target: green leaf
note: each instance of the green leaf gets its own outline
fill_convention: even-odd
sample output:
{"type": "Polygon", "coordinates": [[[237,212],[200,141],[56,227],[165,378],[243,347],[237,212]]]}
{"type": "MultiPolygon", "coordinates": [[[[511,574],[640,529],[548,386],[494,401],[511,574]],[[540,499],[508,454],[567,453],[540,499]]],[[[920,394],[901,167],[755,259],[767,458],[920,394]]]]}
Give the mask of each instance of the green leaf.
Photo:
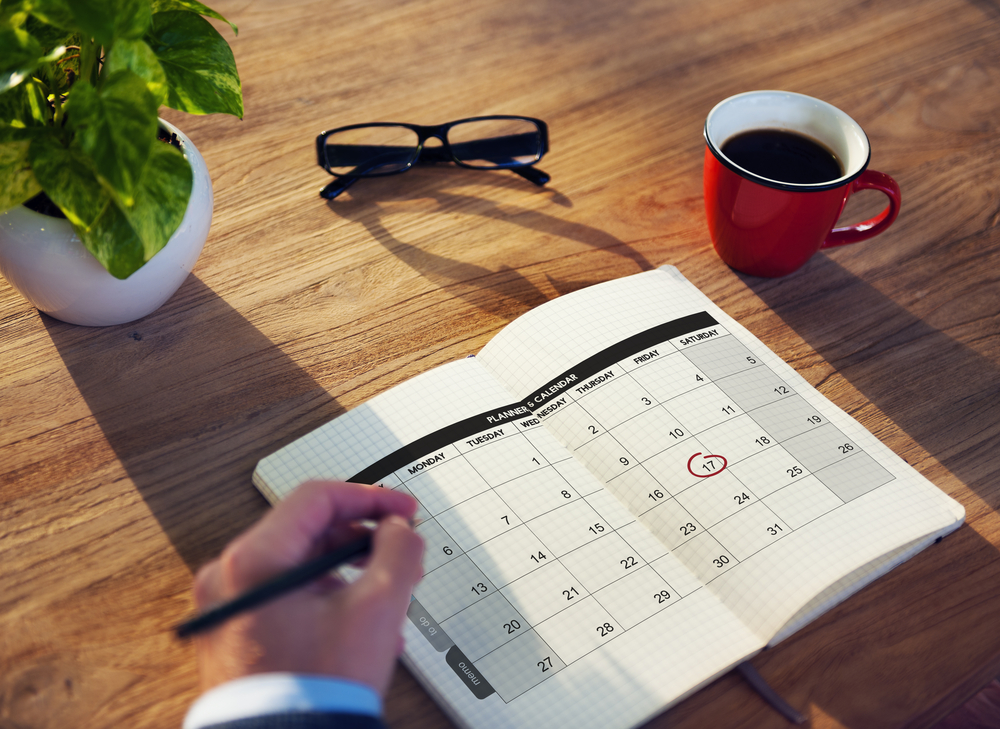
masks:
{"type": "Polygon", "coordinates": [[[189,201],[193,182],[193,175],[190,165],[181,152],[169,144],[158,142],[154,146],[141,183],[136,193],[134,205],[124,211],[131,225],[142,241],[145,261],[149,259],[165,246],[182,221],[189,201]]]}
{"type": "Polygon", "coordinates": [[[104,189],[80,152],[66,148],[53,140],[34,140],[29,151],[30,161],[38,179],[46,193],[59,207],[73,225],[83,244],[110,273],[118,278],[125,278],[145,263],[142,241],[108,191],[104,189]]]}
{"type": "Polygon", "coordinates": [[[4,50],[0,58],[0,94],[20,84],[31,75],[38,66],[59,58],[65,51],[65,47],[60,46],[47,55],[38,41],[24,30],[8,25],[0,25],[0,49],[4,50]]]}
{"type": "Polygon", "coordinates": [[[34,78],[41,79],[48,86],[47,93],[65,95],[80,73],[80,63],[79,52],[69,47],[81,45],[81,36],[77,33],[52,26],[32,16],[27,19],[24,27],[41,45],[46,55],[41,61],[46,64],[44,68],[37,69],[33,74],[34,78]]]}
{"type": "Polygon", "coordinates": [[[192,187],[192,173],[189,164],[177,150],[166,144],[156,143],[143,184],[138,190],[135,205],[124,209],[113,202],[104,208],[90,228],[78,232],[85,246],[114,277],[121,279],[127,278],[163,248],[183,220],[192,187]]]}
{"type": "Polygon", "coordinates": [[[143,244],[135,230],[119,207],[112,201],[103,209],[101,214],[89,230],[76,230],[84,245],[112,275],[119,279],[126,279],[146,262],[143,244]]]}
{"type": "Polygon", "coordinates": [[[24,202],[40,192],[41,188],[32,170],[28,155],[31,140],[42,133],[51,132],[49,128],[37,127],[31,129],[7,127],[0,127],[0,170],[4,171],[0,188],[0,211],[4,211],[24,202]]]}
{"type": "Polygon", "coordinates": [[[0,144],[24,142],[29,142],[40,137],[57,135],[57,130],[51,127],[47,127],[37,126],[29,127],[10,125],[0,123],[0,144]]]}
{"type": "Polygon", "coordinates": [[[152,13],[171,11],[174,10],[186,10],[194,12],[200,15],[210,17],[226,23],[232,28],[234,34],[238,35],[238,29],[236,25],[229,21],[220,14],[204,5],[196,0],[152,0],[152,13]]]}
{"type": "Polygon", "coordinates": [[[104,189],[80,151],[67,149],[53,135],[33,139],[29,148],[29,160],[37,180],[54,203],[58,205],[73,225],[79,230],[91,227],[107,205],[112,204],[111,195],[104,189]]]}
{"type": "Polygon", "coordinates": [[[78,31],[79,28],[75,20],[73,11],[70,6],[69,0],[32,0],[23,4],[33,16],[49,25],[69,32],[78,31]]]}
{"type": "Polygon", "coordinates": [[[51,115],[51,111],[36,83],[23,83],[5,92],[0,95],[0,126],[5,125],[16,127],[28,127],[46,125],[51,115]]]}
{"type": "Polygon", "coordinates": [[[167,102],[167,80],[164,72],[151,48],[143,40],[133,40],[123,39],[117,41],[105,58],[103,73],[110,75],[123,70],[129,70],[142,78],[150,92],[156,100],[157,108],[167,102]]]}
{"type": "Polygon", "coordinates": [[[14,27],[21,27],[25,22],[28,12],[25,0],[0,0],[0,23],[8,24],[14,27]]]}
{"type": "Polygon", "coordinates": [[[94,171],[105,181],[125,205],[132,205],[134,192],[150,154],[151,145],[155,142],[157,123],[157,102],[141,78],[130,70],[122,70],[107,76],[99,92],[88,84],[80,83],[75,86],[67,106],[67,115],[70,124],[76,132],[76,140],[82,152],[89,157],[94,171]]]}
{"type": "Polygon", "coordinates": [[[34,37],[47,51],[60,46],[76,46],[80,45],[81,36],[76,32],[54,24],[50,24],[33,15],[27,18],[23,28],[34,37]]]}
{"type": "Polygon", "coordinates": [[[151,16],[150,0],[31,0],[31,13],[46,22],[67,30],[76,31],[93,38],[101,45],[109,47],[119,38],[140,38],[150,28],[151,16]]]}
{"type": "Polygon", "coordinates": [[[30,160],[37,177],[48,195],[63,211],[74,226],[84,245],[111,274],[120,279],[126,278],[137,270],[167,243],[183,219],[192,186],[192,172],[187,162],[177,150],[163,143],[155,144],[143,177],[136,190],[135,205],[121,207],[88,166],[85,157],[77,150],[65,148],[54,139],[33,140],[29,152],[30,160]]]}
{"type": "Polygon", "coordinates": [[[26,126],[50,124],[53,112],[45,97],[44,93],[38,84],[34,83],[22,84],[22,85],[1,97],[0,100],[9,97],[14,99],[21,98],[23,107],[27,112],[22,118],[26,126]]]}
{"type": "Polygon", "coordinates": [[[171,11],[154,14],[151,31],[145,39],[156,55],[167,77],[169,88],[167,106],[193,114],[228,113],[243,118],[243,105],[240,81],[232,52],[228,44],[209,22],[198,15],[185,11],[171,11]]]}

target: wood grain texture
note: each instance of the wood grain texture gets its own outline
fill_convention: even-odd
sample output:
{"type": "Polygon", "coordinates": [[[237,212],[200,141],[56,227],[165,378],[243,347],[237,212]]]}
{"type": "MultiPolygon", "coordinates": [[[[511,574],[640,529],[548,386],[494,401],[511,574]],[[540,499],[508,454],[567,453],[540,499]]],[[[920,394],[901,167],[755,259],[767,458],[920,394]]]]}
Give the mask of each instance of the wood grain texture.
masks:
{"type": "MultiPolygon", "coordinates": [[[[191,610],[190,575],[267,508],[249,482],[255,462],[296,437],[410,376],[476,351],[504,324],[542,302],[588,285],[671,263],[826,394],[968,509],[967,525],[752,662],[767,680],[817,727],[927,727],[1000,672],[1000,331],[998,325],[1000,238],[1000,7],[995,0],[720,0],[710,3],[687,0],[480,0],[217,0],[212,4],[241,28],[232,44],[245,90],[245,120],[164,113],[191,136],[211,168],[217,202],[209,242],[191,277],[161,310],[135,323],[100,329],[75,328],[41,315],[0,279],[0,728],[176,727],[198,689],[194,653],[169,632],[191,610]],[[895,176],[903,191],[903,209],[892,229],[875,241],[819,254],[797,273],[776,282],[735,274],[717,259],[708,240],[701,199],[702,123],[711,106],[730,94],[757,88],[787,89],[824,98],[860,121],[873,143],[872,167],[895,176]],[[359,184],[333,203],[317,197],[327,175],[315,164],[313,137],[333,125],[382,120],[432,123],[492,112],[540,116],[551,125],[551,151],[541,165],[553,182],[539,190],[512,174],[475,172],[444,165],[359,184]]],[[[735,676],[715,682],[650,723],[657,727],[782,727],[786,724],[735,676]]],[[[389,723],[399,728],[447,726],[444,716],[405,671],[398,672],[386,705],[389,723]]],[[[876,193],[856,196],[844,216],[856,220],[880,207],[876,193]]]]}

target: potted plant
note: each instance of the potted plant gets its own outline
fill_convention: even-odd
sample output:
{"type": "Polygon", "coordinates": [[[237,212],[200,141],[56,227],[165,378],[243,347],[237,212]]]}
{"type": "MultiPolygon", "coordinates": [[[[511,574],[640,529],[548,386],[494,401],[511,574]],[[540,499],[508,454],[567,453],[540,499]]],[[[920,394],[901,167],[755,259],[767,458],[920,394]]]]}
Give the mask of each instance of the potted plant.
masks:
{"type": "Polygon", "coordinates": [[[229,21],[196,0],[0,0],[0,212],[0,271],[36,307],[68,322],[94,325],[120,323],[146,315],[167,300],[191,270],[208,233],[212,207],[211,183],[200,154],[183,134],[157,116],[161,105],[193,114],[224,112],[243,118],[241,85],[230,46],[206,17],[229,21]]]}

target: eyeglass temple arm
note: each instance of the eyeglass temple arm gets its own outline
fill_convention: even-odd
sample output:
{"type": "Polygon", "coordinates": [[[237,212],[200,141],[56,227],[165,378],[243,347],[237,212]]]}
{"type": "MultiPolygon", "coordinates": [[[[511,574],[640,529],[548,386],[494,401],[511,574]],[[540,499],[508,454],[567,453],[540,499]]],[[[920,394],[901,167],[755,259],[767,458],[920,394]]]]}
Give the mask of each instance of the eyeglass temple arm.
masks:
{"type": "Polygon", "coordinates": [[[330,200],[334,199],[351,186],[360,178],[358,177],[341,177],[336,178],[320,190],[320,196],[325,199],[330,200]]]}
{"type": "Polygon", "coordinates": [[[342,176],[336,178],[325,186],[320,192],[320,196],[328,200],[334,199],[351,186],[363,175],[380,166],[380,162],[374,162],[365,166],[361,165],[357,166],[350,174],[358,176],[342,176]]]}
{"type": "Polygon", "coordinates": [[[507,169],[518,174],[527,180],[539,186],[543,186],[550,181],[551,176],[543,171],[535,167],[512,167],[507,169]]]}

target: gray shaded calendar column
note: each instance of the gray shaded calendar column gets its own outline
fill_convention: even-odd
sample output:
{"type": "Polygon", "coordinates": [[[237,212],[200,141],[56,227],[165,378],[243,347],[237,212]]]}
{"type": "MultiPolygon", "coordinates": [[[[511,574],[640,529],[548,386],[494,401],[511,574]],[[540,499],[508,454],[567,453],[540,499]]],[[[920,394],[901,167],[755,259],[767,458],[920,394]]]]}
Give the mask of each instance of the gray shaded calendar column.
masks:
{"type": "Polygon", "coordinates": [[[782,445],[791,453],[825,485],[845,502],[849,501],[892,480],[893,476],[839,430],[831,424],[825,424],[785,441],[782,445]]]}
{"type": "Polygon", "coordinates": [[[749,349],[733,336],[725,333],[721,337],[709,340],[682,349],[683,354],[713,381],[753,367],[760,366],[759,360],[749,349]]]}
{"type": "Polygon", "coordinates": [[[488,676],[493,687],[503,700],[508,702],[561,670],[565,665],[550,647],[533,630],[526,633],[476,661],[476,665],[484,674],[488,676]]]}
{"type": "Polygon", "coordinates": [[[813,474],[843,501],[847,502],[893,480],[894,476],[881,466],[868,453],[860,452],[813,474]]]}
{"type": "Polygon", "coordinates": [[[826,423],[826,419],[819,414],[805,399],[798,395],[793,395],[779,401],[764,405],[753,410],[752,417],[780,443],[795,436],[806,432],[826,423]]]}
{"type": "Polygon", "coordinates": [[[443,621],[495,591],[495,587],[466,554],[465,554],[427,574],[414,590],[414,595],[438,621],[443,621]]]}
{"type": "Polygon", "coordinates": [[[442,625],[457,644],[461,645],[466,655],[473,660],[477,660],[511,640],[529,627],[528,621],[498,590],[443,621],[442,625]]]}

